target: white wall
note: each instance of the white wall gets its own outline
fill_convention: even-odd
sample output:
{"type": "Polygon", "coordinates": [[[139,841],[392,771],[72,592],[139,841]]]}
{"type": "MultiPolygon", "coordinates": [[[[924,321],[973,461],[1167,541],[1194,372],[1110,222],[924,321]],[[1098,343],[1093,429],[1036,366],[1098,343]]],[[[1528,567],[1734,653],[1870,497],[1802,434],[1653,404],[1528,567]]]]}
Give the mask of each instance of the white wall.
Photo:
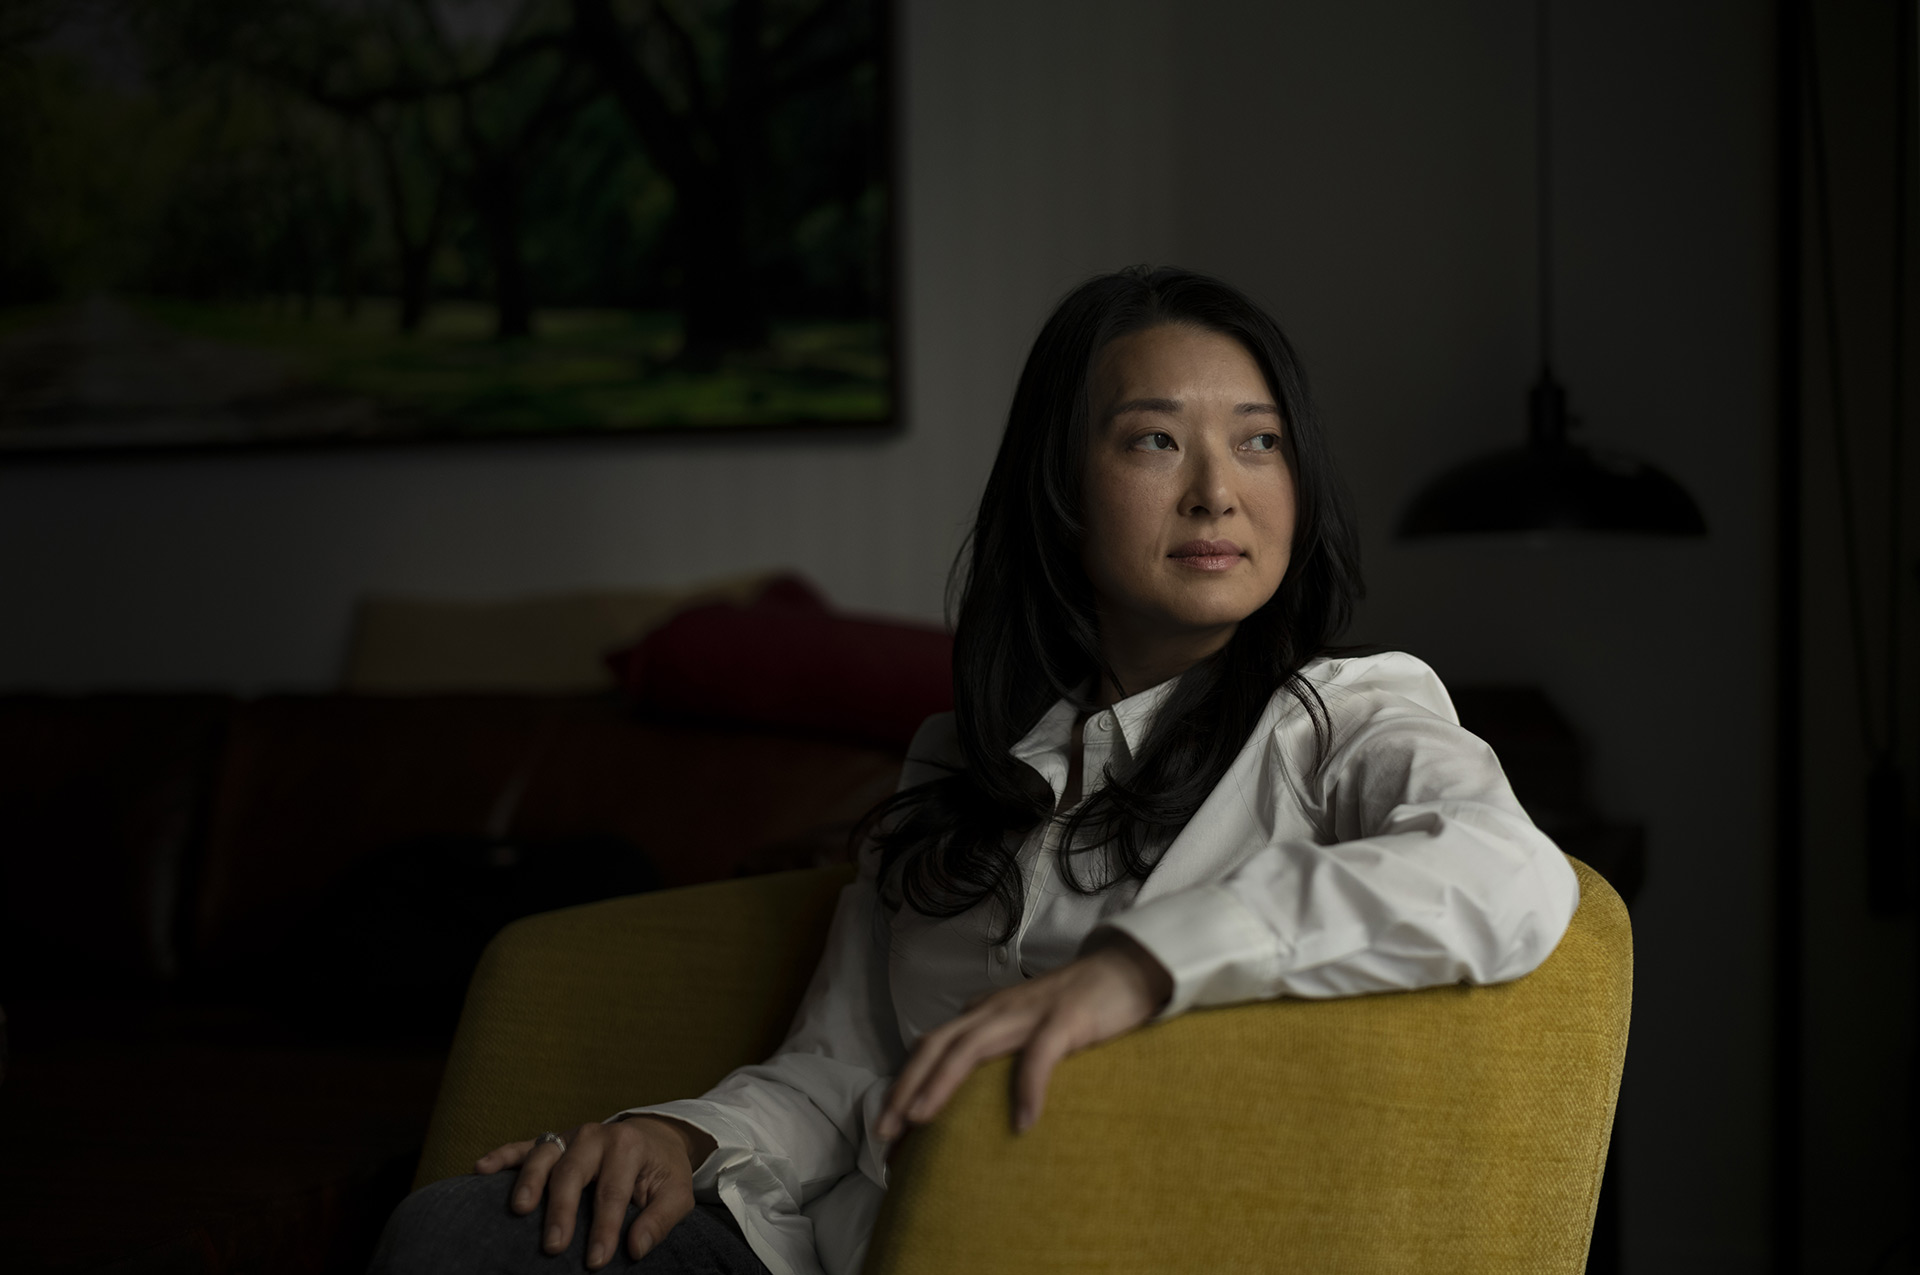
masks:
{"type": "Polygon", "coordinates": [[[476,595],[679,580],[769,563],[797,564],[846,604],[933,616],[1026,345],[1050,301],[1085,273],[1137,260],[1176,261],[1218,271],[1266,298],[1303,349],[1363,514],[1373,596],[1355,636],[1405,645],[1455,680],[1542,683],[1590,739],[1601,807],[1649,825],[1649,880],[1636,909],[1638,996],[1621,1123],[1629,1270],[1758,1270],[1764,1245],[1769,672],[1770,199],[1767,7],[1741,3],[1559,3],[1560,368],[1593,437],[1656,460],[1699,497],[1713,532],[1703,543],[1396,545],[1387,532],[1406,496],[1445,465],[1520,437],[1533,365],[1530,7],[1509,0],[1215,3],[904,3],[908,430],[888,441],[589,444],[0,468],[0,686],[325,687],[338,668],[352,598],[366,589],[476,595]]]}

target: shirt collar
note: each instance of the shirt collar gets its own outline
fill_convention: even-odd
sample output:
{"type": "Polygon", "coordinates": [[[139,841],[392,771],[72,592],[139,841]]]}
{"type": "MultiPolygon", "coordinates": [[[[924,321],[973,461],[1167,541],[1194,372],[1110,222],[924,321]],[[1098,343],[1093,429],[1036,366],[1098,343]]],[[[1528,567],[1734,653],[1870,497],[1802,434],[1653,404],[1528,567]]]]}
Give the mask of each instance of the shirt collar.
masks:
{"type": "MultiPolygon", "coordinates": [[[[1114,719],[1115,729],[1129,756],[1136,756],[1149,736],[1158,711],[1179,681],[1177,676],[1117,702],[1108,709],[1114,719]]],[[[1010,751],[1015,758],[1029,763],[1050,753],[1064,752],[1070,741],[1074,721],[1080,710],[1073,698],[1061,698],[1010,751]]]]}

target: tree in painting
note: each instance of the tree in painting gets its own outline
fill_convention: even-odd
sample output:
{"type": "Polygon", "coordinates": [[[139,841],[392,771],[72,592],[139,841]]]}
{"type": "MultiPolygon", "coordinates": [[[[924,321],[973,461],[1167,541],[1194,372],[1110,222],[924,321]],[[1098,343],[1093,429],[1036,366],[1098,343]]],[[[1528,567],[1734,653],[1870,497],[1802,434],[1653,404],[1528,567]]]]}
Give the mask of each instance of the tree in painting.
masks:
{"type": "Polygon", "coordinates": [[[886,421],[891,413],[884,13],[878,0],[106,0],[78,11],[0,0],[0,165],[21,179],[0,185],[0,258],[0,450],[886,421]]]}

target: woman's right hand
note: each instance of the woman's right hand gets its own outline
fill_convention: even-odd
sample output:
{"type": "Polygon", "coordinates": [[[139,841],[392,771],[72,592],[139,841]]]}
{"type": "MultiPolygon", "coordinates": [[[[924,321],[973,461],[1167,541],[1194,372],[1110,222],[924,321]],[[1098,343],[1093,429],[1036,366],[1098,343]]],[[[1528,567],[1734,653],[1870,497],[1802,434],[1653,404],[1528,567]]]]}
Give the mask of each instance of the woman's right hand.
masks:
{"type": "Polygon", "coordinates": [[[514,1212],[525,1216],[536,1208],[544,1191],[549,1199],[542,1245],[549,1255],[564,1251],[571,1242],[580,1201],[586,1184],[597,1181],[594,1217],[586,1248],[586,1267],[597,1270],[612,1259],[629,1200],[641,1209],[628,1233],[628,1247],[635,1261],[656,1245],[693,1209],[692,1172],[714,1150],[714,1140],[703,1131],[677,1120],[641,1115],[608,1124],[585,1124],[566,1135],[566,1151],[551,1142],[520,1141],[500,1147],[477,1160],[474,1171],[484,1175],[518,1166],[520,1174],[510,1202],[514,1212]]]}

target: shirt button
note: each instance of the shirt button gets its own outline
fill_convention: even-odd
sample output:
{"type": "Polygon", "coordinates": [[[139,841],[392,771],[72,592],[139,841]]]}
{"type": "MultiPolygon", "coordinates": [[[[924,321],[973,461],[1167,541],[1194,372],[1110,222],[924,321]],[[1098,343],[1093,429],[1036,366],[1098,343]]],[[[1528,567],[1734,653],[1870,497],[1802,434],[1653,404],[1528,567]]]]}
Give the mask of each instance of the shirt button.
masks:
{"type": "Polygon", "coordinates": [[[1009,959],[1008,954],[1004,946],[995,946],[992,951],[992,959],[994,964],[998,966],[1005,966],[1009,959]]]}
{"type": "Polygon", "coordinates": [[[1113,720],[1109,714],[1103,713],[1095,717],[1094,722],[1096,731],[1104,733],[1110,729],[1113,720]]]}

